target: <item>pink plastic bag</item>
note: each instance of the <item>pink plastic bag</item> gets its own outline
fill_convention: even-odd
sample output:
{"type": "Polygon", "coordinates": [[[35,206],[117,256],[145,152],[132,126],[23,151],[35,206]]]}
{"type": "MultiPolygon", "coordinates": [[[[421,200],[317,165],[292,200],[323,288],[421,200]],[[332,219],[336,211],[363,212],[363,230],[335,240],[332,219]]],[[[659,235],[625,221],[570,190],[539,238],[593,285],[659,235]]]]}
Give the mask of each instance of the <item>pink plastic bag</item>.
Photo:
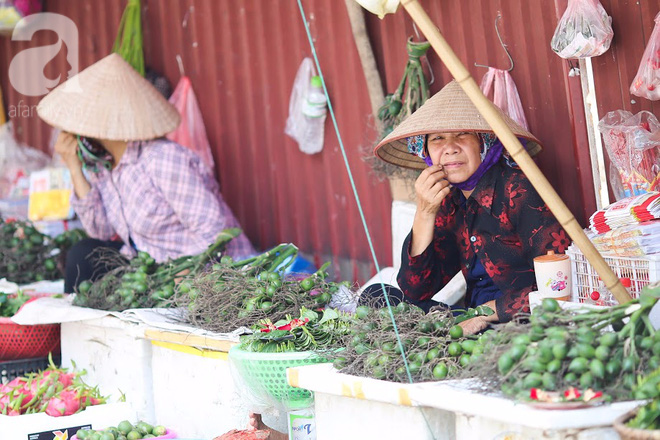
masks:
{"type": "Polygon", "coordinates": [[[41,0],[13,0],[14,5],[21,15],[25,17],[25,16],[39,12],[41,12],[42,8],[41,0]]]}
{"type": "Polygon", "coordinates": [[[491,99],[495,104],[499,108],[521,126],[527,130],[529,129],[520,98],[515,84],[508,71],[497,69],[491,67],[482,79],[480,87],[485,96],[491,99]],[[494,88],[492,99],[490,95],[494,88]]]}
{"type": "Polygon", "coordinates": [[[586,58],[600,55],[609,49],[613,37],[612,20],[598,0],[569,0],[567,8],[560,20],[551,41],[551,48],[561,57],[566,59],[573,58],[586,58]]]}
{"type": "Polygon", "coordinates": [[[658,13],[654,19],[655,25],[644,52],[641,61],[638,71],[630,87],[631,94],[651,100],[656,100],[660,99],[660,13],[658,13]]]}
{"type": "Polygon", "coordinates": [[[177,109],[181,115],[181,122],[177,129],[167,135],[167,138],[188,148],[198,154],[210,169],[214,169],[214,162],[204,124],[202,114],[200,109],[189,78],[186,76],[182,76],[175,90],[169,100],[177,109]]]}

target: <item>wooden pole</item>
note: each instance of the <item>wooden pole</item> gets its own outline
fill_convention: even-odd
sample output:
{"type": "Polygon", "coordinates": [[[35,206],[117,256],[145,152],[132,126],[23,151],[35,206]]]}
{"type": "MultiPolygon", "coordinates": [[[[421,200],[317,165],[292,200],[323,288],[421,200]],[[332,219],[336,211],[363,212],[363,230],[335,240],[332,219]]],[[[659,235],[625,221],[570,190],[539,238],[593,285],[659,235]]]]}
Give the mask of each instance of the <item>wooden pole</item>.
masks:
{"type": "Polygon", "coordinates": [[[401,3],[420,29],[445,65],[486,120],[511,156],[523,171],[556,218],[576,244],[600,276],[608,290],[612,292],[619,303],[631,301],[630,295],[590,241],[570,211],[501,117],[494,104],[486,98],[469,72],[456,55],[417,0],[401,0],[401,3]]]}
{"type": "Polygon", "coordinates": [[[378,117],[378,110],[383,105],[385,98],[382,83],[366,28],[363,10],[364,9],[353,0],[345,0],[346,7],[348,14],[354,39],[358,52],[367,85],[370,100],[376,128],[379,134],[382,132],[382,123],[378,117]]]}

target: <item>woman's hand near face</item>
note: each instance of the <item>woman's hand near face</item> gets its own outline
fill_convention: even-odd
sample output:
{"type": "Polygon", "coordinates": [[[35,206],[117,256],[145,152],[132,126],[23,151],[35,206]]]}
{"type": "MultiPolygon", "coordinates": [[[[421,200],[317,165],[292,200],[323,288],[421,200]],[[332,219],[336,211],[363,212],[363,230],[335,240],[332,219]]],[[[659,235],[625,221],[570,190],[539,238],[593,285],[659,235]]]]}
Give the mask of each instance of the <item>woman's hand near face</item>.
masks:
{"type": "Polygon", "coordinates": [[[413,225],[413,229],[410,253],[411,256],[416,256],[422,253],[428,246],[432,242],[434,234],[435,218],[443,200],[450,193],[449,183],[446,179],[446,174],[441,165],[434,165],[422,171],[415,184],[415,188],[417,200],[417,208],[413,225]]]}
{"type": "Polygon", "coordinates": [[[443,200],[450,193],[449,184],[446,178],[447,176],[441,165],[434,165],[422,171],[415,184],[415,188],[417,199],[417,211],[426,216],[432,217],[434,221],[438,210],[443,200]]]}
{"type": "Polygon", "coordinates": [[[77,169],[82,169],[82,164],[77,155],[77,141],[74,135],[62,131],[58,136],[54,149],[56,153],[60,154],[64,162],[71,172],[77,169]]]}
{"type": "Polygon", "coordinates": [[[75,136],[69,133],[61,132],[58,136],[55,146],[55,152],[61,155],[63,160],[70,172],[74,190],[78,198],[82,198],[86,196],[92,188],[82,172],[82,163],[77,154],[77,140],[75,136]]]}

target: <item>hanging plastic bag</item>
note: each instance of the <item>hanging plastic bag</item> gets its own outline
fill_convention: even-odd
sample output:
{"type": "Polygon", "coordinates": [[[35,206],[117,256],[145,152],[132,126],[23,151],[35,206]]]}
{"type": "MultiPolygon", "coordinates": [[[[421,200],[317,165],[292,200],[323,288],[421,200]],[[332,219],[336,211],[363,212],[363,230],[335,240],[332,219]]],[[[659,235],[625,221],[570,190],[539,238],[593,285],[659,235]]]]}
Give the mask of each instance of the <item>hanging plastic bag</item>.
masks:
{"type": "Polygon", "coordinates": [[[305,58],[298,69],[292,90],[289,105],[289,114],[286,122],[285,133],[297,141],[302,152],[309,154],[319,153],[323,147],[325,118],[326,119],[325,95],[323,91],[321,78],[313,75],[313,64],[311,58],[305,58]]]}
{"type": "Polygon", "coordinates": [[[631,94],[651,100],[656,100],[660,99],[660,13],[658,13],[654,19],[655,25],[644,52],[641,61],[638,71],[630,87],[631,94]]]}
{"type": "Polygon", "coordinates": [[[0,0],[0,33],[9,34],[13,31],[18,22],[23,18],[27,16],[42,11],[42,5],[40,0],[0,0]]]}
{"type": "Polygon", "coordinates": [[[24,17],[32,14],[37,13],[42,11],[42,5],[41,0],[13,0],[13,4],[20,14],[24,17]]]}
{"type": "Polygon", "coordinates": [[[611,162],[610,175],[610,181],[617,200],[651,191],[656,191],[660,189],[660,148],[660,124],[657,119],[652,113],[645,111],[640,112],[635,115],[625,110],[619,110],[607,113],[597,125],[603,135],[604,143],[611,162]]]}
{"type": "Polygon", "coordinates": [[[32,171],[41,169],[48,165],[50,158],[43,152],[34,148],[18,143],[15,139],[13,135],[11,122],[0,126],[0,198],[20,198],[27,197],[29,189],[29,176],[32,171]]]}
{"type": "Polygon", "coordinates": [[[564,59],[576,58],[586,58],[600,55],[609,49],[613,37],[612,20],[598,0],[569,0],[567,8],[560,20],[551,41],[551,49],[564,59]]]}
{"type": "Polygon", "coordinates": [[[177,109],[181,116],[181,122],[177,129],[167,135],[167,138],[184,146],[198,154],[210,169],[214,169],[214,162],[201,111],[189,78],[186,76],[182,76],[174,92],[169,100],[177,109]]]}
{"type": "Polygon", "coordinates": [[[126,61],[141,75],[145,77],[145,68],[143,46],[143,38],[141,21],[140,0],[129,0],[123,13],[119,27],[117,36],[113,45],[112,52],[118,53],[126,61]]]}
{"type": "Polygon", "coordinates": [[[358,4],[359,4],[370,12],[377,15],[381,20],[387,13],[395,13],[400,2],[400,0],[356,0],[358,4]]]}
{"type": "Polygon", "coordinates": [[[515,84],[511,76],[508,71],[489,67],[488,71],[482,79],[480,87],[485,96],[491,99],[494,103],[499,108],[521,126],[527,130],[529,129],[520,98],[515,84]]]}
{"type": "Polygon", "coordinates": [[[13,0],[0,0],[0,32],[7,34],[12,32],[18,22],[22,19],[22,15],[19,11],[15,6],[13,0]]]}

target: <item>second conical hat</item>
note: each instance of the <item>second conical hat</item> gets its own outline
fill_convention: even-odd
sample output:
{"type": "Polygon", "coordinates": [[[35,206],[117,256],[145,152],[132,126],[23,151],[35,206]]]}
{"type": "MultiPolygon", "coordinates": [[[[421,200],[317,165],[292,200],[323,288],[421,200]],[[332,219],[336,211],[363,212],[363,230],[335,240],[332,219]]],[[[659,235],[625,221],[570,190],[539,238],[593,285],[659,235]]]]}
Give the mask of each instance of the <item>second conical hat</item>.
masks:
{"type": "MultiPolygon", "coordinates": [[[[415,169],[425,169],[427,166],[424,160],[408,151],[407,138],[416,135],[449,132],[460,132],[464,131],[492,133],[492,129],[457,82],[451,81],[441,90],[429,99],[416,111],[402,122],[387,136],[377,145],[374,152],[380,158],[392,164],[415,169]]],[[[542,149],[540,141],[532,134],[526,130],[497,108],[502,118],[515,135],[526,140],[526,148],[530,155],[534,155],[542,149]]]]}
{"type": "Polygon", "coordinates": [[[145,79],[117,54],[113,53],[92,65],[54,89],[42,99],[38,106],[37,111],[40,117],[49,124],[67,132],[97,139],[129,141],[146,140],[160,137],[174,130],[180,122],[180,116],[177,110],[145,79]]]}

